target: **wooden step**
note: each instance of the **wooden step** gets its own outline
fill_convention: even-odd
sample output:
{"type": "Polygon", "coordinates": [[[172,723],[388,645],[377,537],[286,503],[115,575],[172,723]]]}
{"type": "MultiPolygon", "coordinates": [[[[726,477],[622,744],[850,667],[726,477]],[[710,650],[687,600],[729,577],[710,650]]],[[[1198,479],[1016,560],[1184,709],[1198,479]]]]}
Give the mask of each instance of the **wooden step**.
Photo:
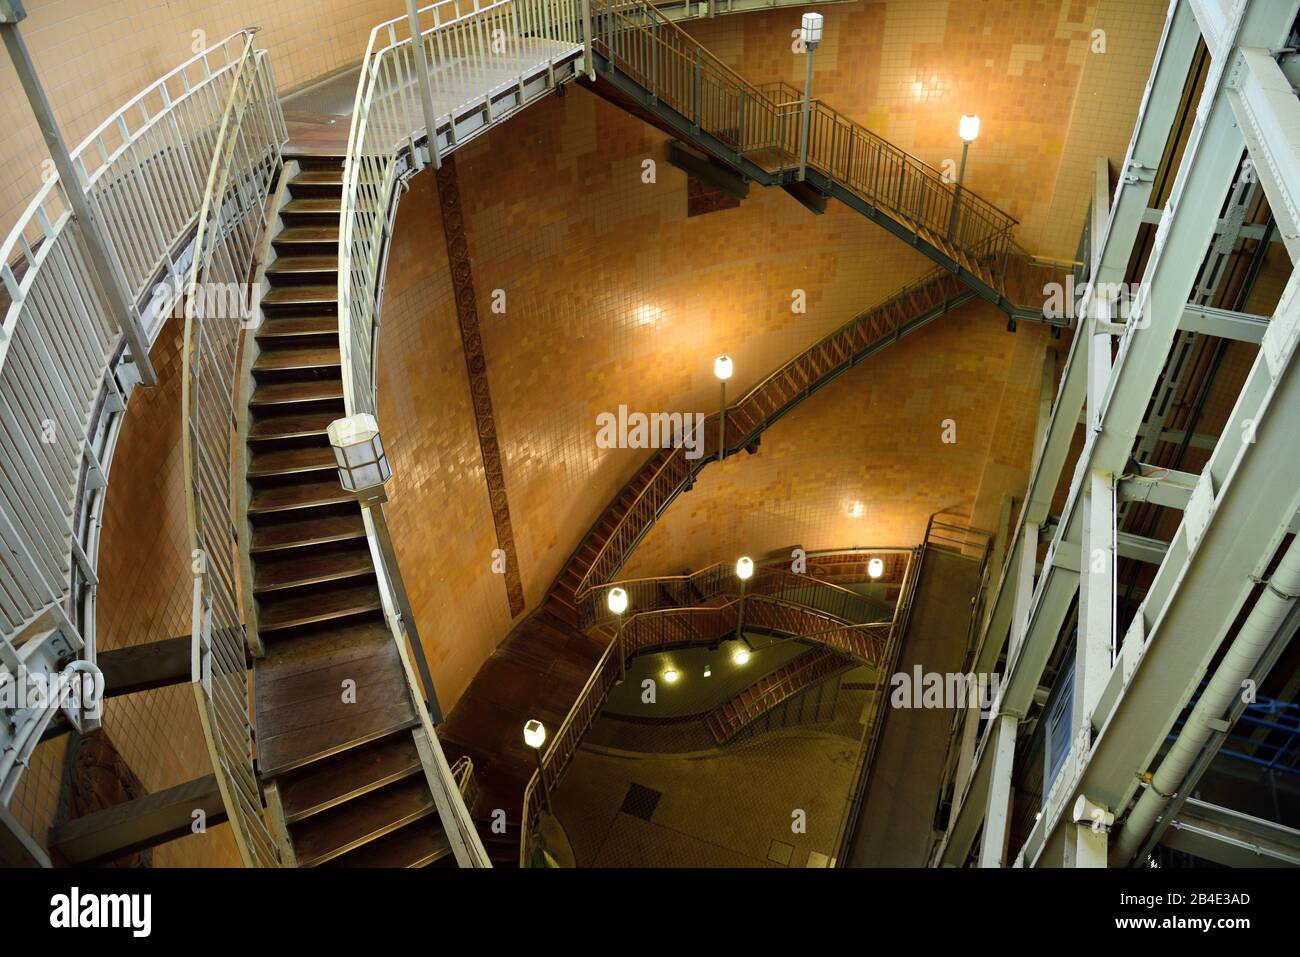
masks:
{"type": "Polygon", "coordinates": [[[273,310],[278,307],[318,306],[337,303],[338,288],[336,284],[295,284],[276,286],[265,293],[261,299],[262,306],[273,310]]]}
{"type": "Polygon", "coordinates": [[[355,501],[354,496],[341,488],[336,475],[327,479],[264,487],[255,489],[249,505],[249,511],[251,515],[292,510],[355,501]]]}
{"type": "Polygon", "coordinates": [[[326,867],[402,868],[424,867],[444,859],[451,860],[452,849],[441,822],[436,815],[430,815],[378,839],[371,841],[352,851],[327,862],[326,867]]]}
{"type": "Polygon", "coordinates": [[[333,448],[327,444],[321,444],[302,447],[286,448],[274,448],[255,451],[250,458],[246,474],[254,478],[332,470],[336,470],[337,466],[333,448]]]}
{"type": "Polygon", "coordinates": [[[253,372],[280,371],[320,368],[338,368],[341,364],[340,351],[337,345],[323,346],[299,346],[264,348],[258,356],[253,365],[253,372]]]}
{"type": "Polygon", "coordinates": [[[291,382],[257,383],[250,400],[250,406],[263,406],[327,400],[340,400],[344,397],[341,379],[316,379],[307,381],[291,382]]]}
{"type": "Polygon", "coordinates": [[[413,736],[407,732],[398,733],[282,776],[277,781],[287,823],[291,824],[344,802],[422,771],[422,767],[413,736]]]}
{"type": "Polygon", "coordinates": [[[309,818],[291,828],[292,843],[300,867],[311,867],[319,865],[436,812],[433,798],[422,775],[397,782],[309,818]]]}
{"type": "Polygon", "coordinates": [[[288,183],[291,187],[295,185],[338,185],[341,189],[344,170],[342,164],[304,168],[288,183]]]}
{"type": "Polygon", "coordinates": [[[317,274],[336,274],[338,270],[338,255],[328,254],[312,254],[310,255],[288,255],[279,257],[266,269],[266,274],[274,282],[277,277],[285,277],[291,279],[304,275],[317,274]]]}
{"type": "MultiPolygon", "coordinates": [[[[341,189],[340,196],[294,198],[282,207],[282,213],[290,215],[331,215],[338,217],[341,210],[341,189]]],[[[342,170],[338,170],[338,182],[341,188],[342,170]]]]}
{"type": "Polygon", "coordinates": [[[344,415],[342,405],[306,411],[297,410],[275,413],[255,413],[248,435],[250,441],[257,442],[326,435],[329,424],[344,415]]]}
{"type": "Polygon", "coordinates": [[[266,593],[258,598],[258,630],[265,638],[274,632],[314,623],[349,617],[382,609],[382,603],[376,582],[372,579],[356,584],[350,583],[321,589],[313,588],[299,588],[266,593]]]}
{"type": "Polygon", "coordinates": [[[254,562],[254,590],[259,593],[347,579],[372,574],[373,568],[369,547],[364,538],[341,543],[307,549],[296,549],[263,555],[254,562]]]}
{"type": "Polygon", "coordinates": [[[254,667],[254,713],[259,767],[262,778],[271,778],[334,756],[415,726],[419,720],[409,693],[406,676],[394,640],[382,616],[374,615],[357,620],[306,626],[289,639],[272,641],[254,667]],[[340,692],[344,680],[354,681],[355,701],[344,700],[340,692]]]}
{"type": "Polygon", "coordinates": [[[251,552],[256,553],[293,549],[330,542],[346,541],[365,537],[364,522],[359,507],[354,514],[310,518],[254,527],[251,538],[251,552]]]}
{"type": "Polygon", "coordinates": [[[273,242],[276,246],[315,245],[330,243],[337,244],[339,236],[338,222],[330,224],[296,225],[288,225],[273,237],[273,242]]]}
{"type": "Polygon", "coordinates": [[[338,336],[338,315],[327,313],[311,315],[292,316],[267,315],[254,334],[259,339],[312,336],[338,336]]]}

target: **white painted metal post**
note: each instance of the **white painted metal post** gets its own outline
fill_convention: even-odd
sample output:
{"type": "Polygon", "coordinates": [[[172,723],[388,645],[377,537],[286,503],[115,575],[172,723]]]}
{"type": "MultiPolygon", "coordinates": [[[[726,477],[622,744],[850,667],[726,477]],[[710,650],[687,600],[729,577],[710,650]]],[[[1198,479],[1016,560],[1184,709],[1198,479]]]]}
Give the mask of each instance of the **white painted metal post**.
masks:
{"type": "Polygon", "coordinates": [[[430,79],[430,70],[420,31],[417,0],[407,0],[406,4],[410,32],[422,108],[428,133],[427,145],[432,163],[436,169],[442,167],[437,142],[437,126],[430,79]]]}
{"type": "Polygon", "coordinates": [[[584,58],[584,67],[589,80],[593,82],[596,80],[592,47],[592,20],[590,0],[582,0],[583,36],[584,58]]]}
{"type": "Polygon", "coordinates": [[[111,263],[104,235],[86,200],[81,180],[75,168],[18,26],[26,15],[18,0],[0,0],[0,32],[58,174],[62,191],[78,224],[89,254],[92,266],[115,320],[125,336],[142,383],[146,386],[156,385],[157,377],[150,360],[148,338],[131,304],[121,276],[111,263]]]}
{"type": "Polygon", "coordinates": [[[1011,801],[1011,785],[1018,720],[1014,715],[1002,714],[996,718],[995,739],[992,743],[995,749],[989,782],[987,808],[979,857],[979,866],[983,868],[1002,867],[1008,835],[1008,824],[1011,801]]]}

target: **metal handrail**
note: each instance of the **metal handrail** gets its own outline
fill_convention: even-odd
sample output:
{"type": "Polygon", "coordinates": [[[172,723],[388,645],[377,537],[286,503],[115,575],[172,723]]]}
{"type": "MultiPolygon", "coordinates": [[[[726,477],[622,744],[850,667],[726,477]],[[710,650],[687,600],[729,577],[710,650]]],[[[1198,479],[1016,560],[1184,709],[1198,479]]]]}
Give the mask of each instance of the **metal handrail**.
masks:
{"type": "MultiPolygon", "coordinates": [[[[578,607],[578,627],[583,630],[616,620],[605,599],[609,589],[618,586],[628,593],[629,607],[639,612],[644,611],[701,604],[720,598],[740,597],[741,586],[731,562],[718,562],[689,575],[652,577],[620,580],[588,592],[578,607]]],[[[744,584],[744,593],[748,595],[778,597],[791,593],[799,594],[799,603],[823,611],[849,622],[875,621],[892,614],[892,605],[836,584],[788,570],[788,561],[759,563],[752,578],[744,584]]]]}
{"type": "MultiPolygon", "coordinates": [[[[344,165],[339,227],[338,309],[341,370],[346,414],[376,413],[376,363],[384,274],[398,196],[406,177],[492,126],[494,121],[527,104],[526,81],[544,70],[551,84],[560,60],[571,61],[582,53],[578,0],[441,0],[417,10],[415,30],[407,16],[380,23],[371,31],[355,98],[344,165]],[[518,105],[502,111],[498,100],[501,87],[518,90],[518,105]],[[467,133],[458,124],[467,114],[482,115],[486,121],[467,133]],[[540,43],[545,58],[535,55],[540,43]]],[[[461,866],[489,866],[455,776],[442,755],[427,707],[416,688],[406,648],[422,655],[413,621],[399,611],[405,591],[398,564],[378,539],[370,509],[365,512],[366,529],[386,619],[403,661],[432,759],[425,763],[431,787],[445,795],[444,824],[455,834],[461,866]]]]}
{"type": "MultiPolygon", "coordinates": [[[[741,602],[738,598],[718,606],[652,610],[630,615],[624,623],[620,640],[612,641],[605,651],[542,756],[540,770],[534,771],[525,788],[521,816],[520,867],[527,865],[531,828],[542,806],[538,790],[544,774],[547,790],[555,788],[621,671],[623,663],[636,655],[692,644],[711,644],[735,634],[741,622],[741,602]]],[[[863,661],[882,662],[894,624],[891,620],[851,624],[799,603],[762,595],[747,596],[744,603],[744,630],[782,635],[815,643],[863,661]]]]}
{"type": "MultiPolygon", "coordinates": [[[[756,163],[782,173],[798,168],[804,122],[802,93],[785,83],[751,84],[707,50],[652,5],[638,0],[593,0],[593,42],[597,50],[655,98],[739,155],[751,155],[756,163]]],[[[872,206],[949,247],[956,247],[970,259],[964,266],[979,268],[978,261],[1002,262],[1009,251],[1014,218],[985,199],[949,181],[943,173],[834,110],[819,99],[808,104],[808,165],[835,185],[844,186],[872,206]]]]}
{"type": "MultiPolygon", "coordinates": [[[[739,433],[735,440],[727,439],[728,452],[744,446],[800,398],[807,396],[827,363],[832,370],[852,362],[851,357],[844,357],[840,343],[869,344],[900,336],[915,311],[911,301],[921,297],[924,303],[946,302],[969,294],[961,282],[946,271],[938,268],[905,285],[900,291],[851,320],[764,378],[727,409],[728,432],[739,433]]],[[[717,456],[717,413],[705,418],[702,456],[693,463],[686,459],[684,446],[666,451],[647,484],[634,498],[599,549],[574,591],[576,600],[582,603],[591,590],[602,587],[615,575],[651,523],[682,488],[698,468],[717,456]]]]}
{"type": "MultiPolygon", "coordinates": [[[[54,611],[85,641],[84,659],[94,661],[93,593],[96,580],[97,514],[112,448],[101,436],[116,437],[116,421],[124,407],[122,383],[134,382],[120,366],[124,339],[90,262],[81,224],[73,217],[67,184],[51,173],[0,246],[0,280],[7,298],[0,340],[0,445],[14,469],[0,491],[0,576],[14,583],[7,602],[0,602],[0,636],[8,641],[47,611],[54,611]]],[[[173,254],[193,229],[232,67],[245,34],[240,31],[194,56],[127,101],[69,153],[83,182],[77,184],[105,235],[108,258],[138,317],[141,301],[153,300],[159,321],[171,307],[172,299],[153,295],[156,279],[174,269],[173,254]]]]}
{"type": "MultiPolygon", "coordinates": [[[[886,697],[883,683],[878,680],[880,688],[871,720],[867,723],[850,792],[838,829],[837,851],[834,858],[836,866],[845,867],[845,858],[854,835],[856,822],[883,732],[888,711],[884,704],[886,697]]],[[[879,676],[893,675],[901,649],[902,641],[908,627],[919,580],[925,547],[924,543],[910,551],[904,577],[904,581],[895,610],[887,647],[880,663],[879,676]]]]}
{"type": "MultiPolygon", "coordinates": [[[[345,161],[339,233],[339,317],[344,396],[348,414],[374,411],[375,362],[384,262],[391,231],[392,209],[403,174],[419,168],[426,154],[436,164],[445,153],[437,138],[445,122],[457,147],[469,139],[456,137],[456,118],[477,104],[492,118],[492,92],[502,79],[493,69],[507,62],[523,68],[525,41],[542,39],[565,45],[565,58],[582,45],[578,0],[441,0],[420,9],[420,35],[431,91],[437,103],[436,130],[430,132],[417,90],[420,80],[408,17],[398,17],[380,24],[371,31],[355,97],[345,161]]],[[[552,71],[562,47],[556,46],[545,64],[552,71]]]]}
{"type": "Polygon", "coordinates": [[[187,518],[194,573],[192,681],[208,751],[238,849],[246,866],[280,866],[280,853],[264,819],[264,801],[254,764],[253,728],[249,708],[248,639],[240,603],[234,464],[241,346],[249,318],[257,314],[252,279],[261,242],[267,229],[269,196],[283,169],[282,148],[288,137],[266,54],[253,50],[253,35],[249,33],[225,104],[197,226],[186,313],[182,405],[187,518]],[[235,310],[197,308],[193,298],[206,288],[234,289],[236,296],[218,299],[235,310]]]}

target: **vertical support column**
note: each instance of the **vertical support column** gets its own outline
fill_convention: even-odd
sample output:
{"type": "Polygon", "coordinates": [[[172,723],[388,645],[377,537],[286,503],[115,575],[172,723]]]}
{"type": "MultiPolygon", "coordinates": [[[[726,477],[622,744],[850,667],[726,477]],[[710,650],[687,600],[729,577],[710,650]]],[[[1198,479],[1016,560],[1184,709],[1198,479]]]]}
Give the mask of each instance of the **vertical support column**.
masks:
{"type": "Polygon", "coordinates": [[[592,49],[592,21],[590,0],[582,0],[582,15],[584,58],[584,68],[589,80],[593,83],[596,79],[592,49]]]}
{"type": "Polygon", "coordinates": [[[432,163],[436,169],[442,167],[437,142],[437,130],[435,112],[432,95],[429,64],[422,40],[417,5],[417,0],[406,0],[407,13],[419,89],[422,108],[428,132],[427,145],[432,163]]]}
{"type": "Polygon", "coordinates": [[[978,865],[983,868],[995,868],[1003,866],[1003,860],[1008,839],[1008,824],[1010,813],[1012,793],[1011,784],[1018,719],[1012,714],[1000,714],[996,719],[993,760],[990,776],[987,805],[978,865]]]}
{"type": "Polygon", "coordinates": [[[0,0],[0,32],[58,174],[61,190],[77,222],[95,274],[114,319],[127,341],[142,384],[149,388],[158,382],[150,359],[148,338],[129,299],[129,292],[119,271],[113,266],[108,253],[108,244],[98,220],[93,216],[85,195],[81,179],[73,163],[18,26],[25,14],[20,4],[11,0],[0,0]]]}
{"type": "Polygon", "coordinates": [[[1018,556],[1010,633],[1008,638],[1007,661],[1012,662],[1028,631],[1034,588],[1034,579],[1040,530],[1040,526],[1035,523],[1026,522],[1023,529],[1018,556]]]}
{"type": "MultiPolygon", "coordinates": [[[[1083,761],[1092,743],[1092,714],[1111,671],[1114,649],[1116,530],[1115,480],[1113,474],[1093,469],[1085,478],[1079,507],[1082,511],[1080,559],[1079,616],[1073,692],[1073,761],[1083,761]]],[[[1100,411],[1112,370],[1111,335],[1099,331],[1110,316],[1110,303],[1094,300],[1089,312],[1087,420],[1090,441],[1100,429],[1100,411]]],[[[1105,833],[1099,834],[1086,824],[1077,828],[1072,850],[1067,850],[1065,862],[1074,866],[1105,866],[1105,833]]]]}

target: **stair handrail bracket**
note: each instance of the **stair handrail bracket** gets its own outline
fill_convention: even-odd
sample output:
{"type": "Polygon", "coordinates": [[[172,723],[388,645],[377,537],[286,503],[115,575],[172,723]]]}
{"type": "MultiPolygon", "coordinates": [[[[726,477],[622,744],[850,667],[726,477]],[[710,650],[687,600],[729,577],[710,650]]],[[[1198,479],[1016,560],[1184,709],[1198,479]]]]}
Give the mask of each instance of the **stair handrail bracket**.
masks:
{"type": "Polygon", "coordinates": [[[251,31],[246,37],[217,132],[198,221],[186,301],[182,395],[182,432],[187,518],[194,581],[192,617],[192,682],[206,743],[237,847],[245,866],[280,867],[281,853],[268,825],[263,794],[257,777],[249,688],[249,640],[242,609],[238,551],[235,460],[241,392],[240,365],[243,337],[258,313],[253,285],[269,220],[271,197],[283,173],[282,150],[287,134],[267,53],[254,49],[251,31]],[[193,299],[206,285],[239,290],[238,307],[210,309],[193,299]]]}
{"type": "MultiPolygon", "coordinates": [[[[19,674],[55,678],[66,669],[95,673],[97,568],[102,513],[114,454],[132,389],[143,380],[120,319],[121,292],[131,321],[149,345],[174,310],[189,257],[222,111],[250,31],[234,32],[181,63],[116,109],[70,152],[75,185],[50,172],[0,246],[0,456],[7,465],[0,488],[0,581],[5,582],[0,612],[0,680],[9,681],[19,674]],[[102,240],[108,276],[94,267],[85,225],[73,211],[78,192],[102,240]]],[[[42,707],[0,713],[0,804],[6,803],[31,752],[57,709],[42,707]]],[[[68,716],[80,731],[98,726],[98,716],[68,716]]]]}

